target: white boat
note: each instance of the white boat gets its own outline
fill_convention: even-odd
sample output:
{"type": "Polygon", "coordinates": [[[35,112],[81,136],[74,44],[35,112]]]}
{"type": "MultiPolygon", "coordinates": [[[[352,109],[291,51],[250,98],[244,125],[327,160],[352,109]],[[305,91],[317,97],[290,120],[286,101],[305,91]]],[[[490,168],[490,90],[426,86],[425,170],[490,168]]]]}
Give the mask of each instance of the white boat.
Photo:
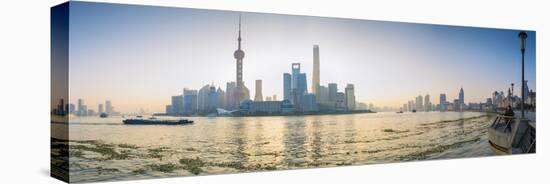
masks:
{"type": "Polygon", "coordinates": [[[488,130],[488,135],[489,143],[494,152],[498,155],[518,154],[525,153],[536,153],[536,125],[534,120],[530,120],[526,118],[518,118],[510,116],[497,115],[488,130]]]}

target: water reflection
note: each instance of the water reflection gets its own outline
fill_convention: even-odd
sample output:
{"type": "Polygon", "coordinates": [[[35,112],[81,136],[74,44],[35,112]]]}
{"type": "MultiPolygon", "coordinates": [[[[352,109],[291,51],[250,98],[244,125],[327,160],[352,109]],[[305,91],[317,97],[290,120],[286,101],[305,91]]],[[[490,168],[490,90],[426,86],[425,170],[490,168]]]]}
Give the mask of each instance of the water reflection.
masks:
{"type": "MultiPolygon", "coordinates": [[[[199,170],[194,170],[198,174],[237,172],[259,170],[335,166],[341,165],[379,163],[437,158],[450,158],[489,155],[492,153],[487,144],[486,128],[489,117],[480,117],[484,114],[473,112],[431,112],[429,113],[406,113],[402,114],[388,113],[322,116],[258,117],[194,117],[195,124],[187,126],[127,126],[121,124],[122,118],[118,117],[102,118],[72,118],[70,126],[70,139],[74,141],[84,141],[76,144],[89,144],[88,140],[99,141],[103,144],[122,145],[131,145],[136,149],[118,148],[116,150],[124,149],[130,154],[129,159],[107,161],[93,160],[85,160],[77,163],[78,159],[72,159],[79,167],[71,168],[76,181],[92,181],[96,178],[129,177],[136,176],[125,172],[143,171],[141,177],[156,176],[189,175],[193,172],[179,170],[163,172],[151,169],[150,164],[180,164],[179,159],[199,159],[203,164],[199,170]],[[120,171],[108,175],[91,172],[89,167],[115,168],[120,171]],[[165,151],[151,157],[149,149],[161,148],[165,151]]],[[[99,154],[83,151],[84,157],[88,157],[99,154]]],[[[52,124],[52,129],[60,125],[52,124]]]]}

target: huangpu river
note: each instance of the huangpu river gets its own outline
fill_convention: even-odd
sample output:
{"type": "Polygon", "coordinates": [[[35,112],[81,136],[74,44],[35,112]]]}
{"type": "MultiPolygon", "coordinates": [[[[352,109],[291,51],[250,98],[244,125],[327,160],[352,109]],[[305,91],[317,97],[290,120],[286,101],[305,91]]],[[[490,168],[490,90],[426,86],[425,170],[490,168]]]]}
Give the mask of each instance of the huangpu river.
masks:
{"type": "MultiPolygon", "coordinates": [[[[195,123],[188,125],[175,126],[155,125],[122,125],[122,117],[101,118],[97,117],[71,117],[69,125],[70,167],[71,182],[82,182],[127,179],[139,179],[174,176],[185,176],[275,170],[325,167],[399,162],[421,160],[473,157],[494,155],[487,141],[487,128],[493,115],[476,112],[425,112],[397,114],[399,113],[377,113],[334,115],[288,116],[244,117],[189,117],[195,123]]],[[[60,128],[67,125],[52,123],[52,129],[60,128]]]]}

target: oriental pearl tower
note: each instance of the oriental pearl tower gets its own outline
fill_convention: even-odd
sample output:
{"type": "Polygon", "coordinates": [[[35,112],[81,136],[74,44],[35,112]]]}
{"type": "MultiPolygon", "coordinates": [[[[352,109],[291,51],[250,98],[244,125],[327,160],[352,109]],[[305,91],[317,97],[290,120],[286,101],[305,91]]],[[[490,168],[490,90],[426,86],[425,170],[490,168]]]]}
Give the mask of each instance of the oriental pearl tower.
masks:
{"type": "Polygon", "coordinates": [[[249,92],[248,88],[244,85],[243,76],[243,59],[245,55],[244,51],[241,48],[241,18],[239,15],[239,20],[238,43],[238,48],[234,53],[234,57],[236,60],[236,80],[237,84],[235,92],[233,97],[234,101],[237,108],[239,104],[242,100],[250,99],[249,98],[249,92]]]}

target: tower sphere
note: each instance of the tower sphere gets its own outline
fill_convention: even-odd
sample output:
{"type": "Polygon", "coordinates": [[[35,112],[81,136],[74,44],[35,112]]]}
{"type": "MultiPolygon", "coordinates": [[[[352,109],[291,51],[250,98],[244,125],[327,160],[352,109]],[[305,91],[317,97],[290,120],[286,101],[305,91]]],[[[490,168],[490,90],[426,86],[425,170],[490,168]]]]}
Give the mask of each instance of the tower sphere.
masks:
{"type": "Polygon", "coordinates": [[[245,55],[244,51],[240,49],[239,49],[235,51],[234,54],[235,59],[243,59],[245,55]]]}

